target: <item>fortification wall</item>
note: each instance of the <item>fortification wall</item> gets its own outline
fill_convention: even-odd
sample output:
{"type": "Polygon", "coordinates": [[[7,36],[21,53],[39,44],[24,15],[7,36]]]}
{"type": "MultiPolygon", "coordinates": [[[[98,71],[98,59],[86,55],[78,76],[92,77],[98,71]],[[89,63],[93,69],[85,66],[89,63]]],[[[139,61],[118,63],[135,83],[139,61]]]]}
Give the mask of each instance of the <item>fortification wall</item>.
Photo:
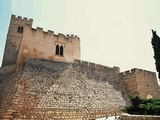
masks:
{"type": "Polygon", "coordinates": [[[98,65],[92,64],[82,61],[79,63],[73,64],[69,63],[57,62],[41,59],[27,59],[22,65],[19,70],[14,77],[12,75],[12,80],[8,79],[5,79],[3,84],[13,88],[16,90],[9,91],[9,88],[7,94],[11,94],[8,96],[12,96],[12,100],[10,102],[4,95],[7,88],[0,91],[1,96],[4,96],[3,101],[0,101],[0,113],[1,119],[14,118],[14,120],[21,119],[52,119],[63,120],[74,119],[85,120],[94,119],[100,117],[110,116],[115,114],[115,112],[120,115],[120,108],[126,105],[126,101],[125,90],[123,89],[118,70],[114,68],[104,67],[98,65]],[[14,81],[14,83],[11,84],[11,81],[14,81]]]}
{"type": "Polygon", "coordinates": [[[145,70],[135,68],[128,71],[124,71],[126,72],[121,73],[121,75],[125,88],[128,90],[129,94],[133,95],[137,95],[141,97],[141,98],[145,98],[145,99],[149,97],[150,96],[152,96],[154,98],[159,98],[160,96],[160,92],[158,88],[157,78],[156,77],[156,73],[145,70]]]}
{"type": "Polygon", "coordinates": [[[120,68],[115,66],[113,68],[111,67],[105,66],[98,64],[86,61],[80,60],[75,59],[74,62],[76,64],[78,64],[88,66],[95,67],[93,68],[104,70],[111,71],[109,70],[116,72],[116,73],[120,73],[120,68]]]}

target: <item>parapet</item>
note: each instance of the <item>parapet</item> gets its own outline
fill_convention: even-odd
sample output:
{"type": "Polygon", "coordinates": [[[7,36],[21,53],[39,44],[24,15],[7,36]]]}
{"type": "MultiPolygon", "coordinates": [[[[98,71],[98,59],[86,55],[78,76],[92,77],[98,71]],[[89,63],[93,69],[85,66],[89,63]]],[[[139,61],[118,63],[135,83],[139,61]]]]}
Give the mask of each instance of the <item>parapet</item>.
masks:
{"type": "Polygon", "coordinates": [[[11,15],[11,20],[17,19],[22,21],[31,23],[32,25],[33,19],[28,18],[24,17],[23,18],[20,16],[15,17],[17,16],[15,15],[11,15]]]}
{"type": "Polygon", "coordinates": [[[43,31],[43,28],[39,27],[35,28],[37,29],[33,28],[32,29],[31,28],[32,32],[36,33],[34,32],[41,32],[41,34],[45,36],[46,35],[52,36],[50,35],[52,35],[59,38],[68,39],[66,40],[71,39],[80,40],[80,38],[76,35],[71,34],[73,35],[66,34],[68,35],[61,34],[63,33],[54,34],[54,31],[49,30],[47,31],[43,31]]]}
{"type": "Polygon", "coordinates": [[[81,64],[81,65],[93,67],[97,69],[111,69],[117,71],[119,74],[120,68],[119,67],[115,67],[115,65],[113,68],[106,66],[105,66],[98,64],[86,61],[78,60],[75,59],[74,62],[76,64],[81,64]]]}
{"type": "Polygon", "coordinates": [[[149,75],[156,76],[156,73],[154,72],[149,71],[141,69],[135,68],[133,68],[133,69],[125,71],[126,72],[123,72],[119,73],[123,76],[131,75],[136,74],[143,74],[144,76],[149,75]]]}
{"type": "Polygon", "coordinates": [[[80,38],[76,35],[72,35],[74,34],[68,35],[70,34],[65,35],[61,33],[56,34],[58,35],[54,34],[54,31],[49,30],[47,31],[43,31],[43,28],[39,27],[35,28],[37,29],[33,28],[31,27],[33,26],[31,26],[33,21],[33,19],[27,18],[26,17],[22,18],[21,16],[17,16],[16,18],[16,15],[11,15],[11,20],[15,20],[16,19],[22,21],[22,22],[31,23],[31,24],[26,26],[30,26],[32,29],[31,29],[33,33],[34,31],[34,33],[38,31],[39,32],[43,32],[41,33],[45,35],[43,36],[50,35],[48,36],[53,35],[60,38],[60,37],[66,39],[71,39],[80,40],[80,38]]]}

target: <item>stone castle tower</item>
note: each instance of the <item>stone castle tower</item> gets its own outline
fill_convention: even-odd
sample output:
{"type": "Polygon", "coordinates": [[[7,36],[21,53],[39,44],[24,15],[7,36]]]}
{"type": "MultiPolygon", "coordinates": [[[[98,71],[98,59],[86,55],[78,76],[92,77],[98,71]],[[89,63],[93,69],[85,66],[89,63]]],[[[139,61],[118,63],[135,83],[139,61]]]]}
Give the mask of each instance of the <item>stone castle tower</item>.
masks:
{"type": "Polygon", "coordinates": [[[23,63],[23,61],[27,59],[28,58],[41,58],[58,61],[68,62],[73,63],[75,58],[76,59],[80,59],[80,41],[79,37],[72,35],[71,36],[67,35],[60,34],[60,32],[57,36],[53,31],[48,30],[48,32],[44,32],[42,28],[37,27],[37,29],[32,28],[33,19],[32,21],[32,19],[22,18],[18,16],[17,19],[15,15],[12,15],[8,32],[6,43],[2,66],[13,64],[15,64],[18,66],[23,63]]]}

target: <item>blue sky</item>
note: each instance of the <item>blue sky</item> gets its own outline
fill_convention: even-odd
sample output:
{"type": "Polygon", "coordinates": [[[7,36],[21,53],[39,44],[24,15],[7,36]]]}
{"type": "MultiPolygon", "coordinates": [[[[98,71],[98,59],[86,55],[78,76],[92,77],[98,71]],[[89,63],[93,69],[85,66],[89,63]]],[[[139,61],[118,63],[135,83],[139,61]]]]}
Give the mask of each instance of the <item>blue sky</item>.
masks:
{"type": "Polygon", "coordinates": [[[44,28],[45,32],[49,29],[55,31],[55,33],[74,34],[78,35],[81,39],[81,60],[89,61],[111,67],[116,66],[120,67],[121,71],[128,70],[132,68],[139,68],[148,70],[155,71],[155,62],[153,56],[153,52],[151,44],[151,36],[152,38],[151,29],[155,29],[160,36],[160,1],[158,0],[105,0],[0,0],[0,64],[3,57],[3,54],[5,42],[11,14],[13,14],[34,19],[33,26],[35,28],[38,26],[44,28]]]}

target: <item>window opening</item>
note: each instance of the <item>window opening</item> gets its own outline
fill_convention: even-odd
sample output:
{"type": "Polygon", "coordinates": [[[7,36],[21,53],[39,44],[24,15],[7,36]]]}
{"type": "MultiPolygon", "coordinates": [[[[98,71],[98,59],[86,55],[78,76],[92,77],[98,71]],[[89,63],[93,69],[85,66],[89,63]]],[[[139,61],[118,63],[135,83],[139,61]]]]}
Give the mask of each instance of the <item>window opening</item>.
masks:
{"type": "Polygon", "coordinates": [[[23,27],[20,27],[19,25],[18,29],[18,33],[23,33],[23,27]]]}
{"type": "Polygon", "coordinates": [[[63,55],[63,46],[60,46],[60,55],[63,55]]]}
{"type": "Polygon", "coordinates": [[[56,54],[59,55],[59,45],[56,45],[56,54]]]}

